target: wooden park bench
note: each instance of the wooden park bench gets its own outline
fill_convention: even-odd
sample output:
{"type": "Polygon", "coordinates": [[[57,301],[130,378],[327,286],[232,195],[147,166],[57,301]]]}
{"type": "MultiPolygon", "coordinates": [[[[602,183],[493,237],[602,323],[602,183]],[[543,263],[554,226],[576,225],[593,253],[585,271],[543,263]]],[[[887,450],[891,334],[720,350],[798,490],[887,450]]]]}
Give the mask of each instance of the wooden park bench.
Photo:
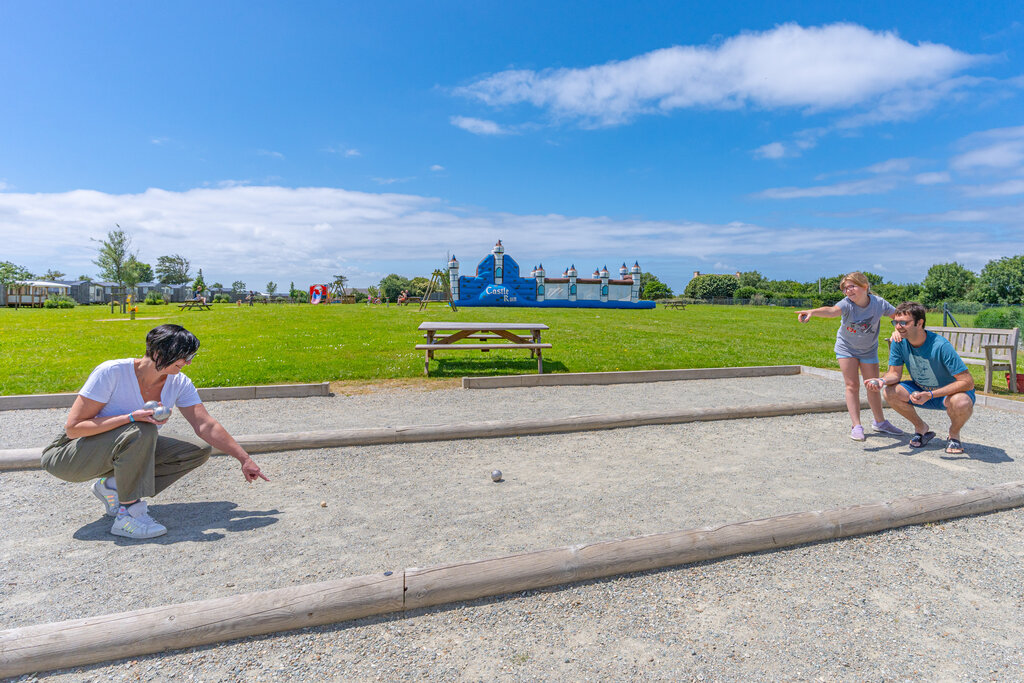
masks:
{"type": "Polygon", "coordinates": [[[929,326],[925,329],[943,336],[950,341],[954,348],[966,364],[985,365],[985,392],[991,392],[993,369],[1005,370],[1010,373],[1010,391],[1017,394],[1017,351],[1020,340],[1020,328],[1007,329],[929,326]]]}
{"type": "Polygon", "coordinates": [[[552,348],[551,343],[541,343],[541,331],[549,329],[548,325],[532,323],[473,323],[451,322],[424,322],[417,328],[425,333],[427,344],[416,344],[415,349],[425,351],[424,375],[429,375],[429,364],[436,350],[478,350],[482,352],[488,352],[492,350],[529,350],[532,357],[536,356],[539,374],[543,373],[542,349],[552,348]],[[481,343],[456,343],[465,340],[481,343]]]}
{"type": "Polygon", "coordinates": [[[206,310],[212,310],[211,305],[198,299],[189,299],[177,306],[182,310],[189,310],[193,309],[206,310]]]}

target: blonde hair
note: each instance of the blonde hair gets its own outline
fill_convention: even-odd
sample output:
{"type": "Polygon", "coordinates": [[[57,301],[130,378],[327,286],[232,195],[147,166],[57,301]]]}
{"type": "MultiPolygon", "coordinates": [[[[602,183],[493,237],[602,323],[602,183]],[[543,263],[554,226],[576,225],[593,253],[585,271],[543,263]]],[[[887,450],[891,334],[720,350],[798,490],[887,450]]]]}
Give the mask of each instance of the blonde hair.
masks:
{"type": "Polygon", "coordinates": [[[846,283],[849,282],[864,288],[866,290],[870,291],[870,282],[864,274],[860,272],[851,272],[844,276],[839,283],[840,292],[844,289],[846,283]]]}

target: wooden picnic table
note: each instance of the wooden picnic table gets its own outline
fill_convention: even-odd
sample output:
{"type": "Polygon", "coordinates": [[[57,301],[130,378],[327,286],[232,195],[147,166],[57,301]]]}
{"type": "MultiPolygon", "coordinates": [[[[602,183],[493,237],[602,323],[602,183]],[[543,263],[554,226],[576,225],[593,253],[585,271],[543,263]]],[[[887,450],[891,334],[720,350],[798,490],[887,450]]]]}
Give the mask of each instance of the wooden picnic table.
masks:
{"type": "Polygon", "coordinates": [[[178,306],[180,310],[189,310],[193,309],[206,310],[212,310],[211,305],[200,300],[193,299],[191,300],[187,300],[178,306]]]}
{"type": "Polygon", "coordinates": [[[424,375],[429,375],[429,364],[435,351],[444,350],[478,350],[482,352],[488,352],[493,349],[514,349],[529,350],[532,357],[537,357],[538,373],[543,374],[542,349],[552,348],[551,343],[541,343],[541,331],[550,329],[547,325],[536,323],[505,323],[447,322],[422,322],[417,329],[425,333],[426,343],[416,345],[416,349],[425,351],[424,375]],[[467,340],[471,343],[458,343],[467,340]]]}

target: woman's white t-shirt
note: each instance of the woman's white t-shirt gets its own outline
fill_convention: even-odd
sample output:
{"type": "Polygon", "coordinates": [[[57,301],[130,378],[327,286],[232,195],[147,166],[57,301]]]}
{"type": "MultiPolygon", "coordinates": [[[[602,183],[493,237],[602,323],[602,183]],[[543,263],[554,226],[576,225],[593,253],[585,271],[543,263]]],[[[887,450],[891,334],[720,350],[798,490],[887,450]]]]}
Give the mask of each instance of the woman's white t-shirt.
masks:
{"type": "MultiPolygon", "coordinates": [[[[87,398],[105,404],[100,410],[96,417],[124,415],[143,408],[145,403],[134,368],[134,360],[130,358],[106,361],[94,369],[78,394],[87,398]]],[[[167,407],[187,407],[196,405],[202,402],[192,381],[183,373],[168,374],[161,391],[160,402],[167,407]]]]}

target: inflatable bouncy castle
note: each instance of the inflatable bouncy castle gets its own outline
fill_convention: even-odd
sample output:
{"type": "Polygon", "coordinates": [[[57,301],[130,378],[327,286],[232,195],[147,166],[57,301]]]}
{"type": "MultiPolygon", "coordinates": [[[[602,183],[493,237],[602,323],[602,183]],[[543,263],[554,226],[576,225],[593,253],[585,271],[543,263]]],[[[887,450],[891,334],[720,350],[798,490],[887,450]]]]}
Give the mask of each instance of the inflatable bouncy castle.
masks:
{"type": "Polygon", "coordinates": [[[474,277],[459,276],[459,263],[453,254],[448,266],[453,300],[456,306],[566,307],[585,308],[622,308],[649,309],[655,307],[655,301],[640,301],[640,266],[636,261],[630,269],[623,262],[617,279],[612,279],[607,268],[596,269],[590,278],[580,278],[574,265],[566,269],[560,277],[548,278],[542,265],[533,268],[528,277],[521,276],[519,264],[505,252],[500,239],[491,251],[478,265],[474,277]]]}

